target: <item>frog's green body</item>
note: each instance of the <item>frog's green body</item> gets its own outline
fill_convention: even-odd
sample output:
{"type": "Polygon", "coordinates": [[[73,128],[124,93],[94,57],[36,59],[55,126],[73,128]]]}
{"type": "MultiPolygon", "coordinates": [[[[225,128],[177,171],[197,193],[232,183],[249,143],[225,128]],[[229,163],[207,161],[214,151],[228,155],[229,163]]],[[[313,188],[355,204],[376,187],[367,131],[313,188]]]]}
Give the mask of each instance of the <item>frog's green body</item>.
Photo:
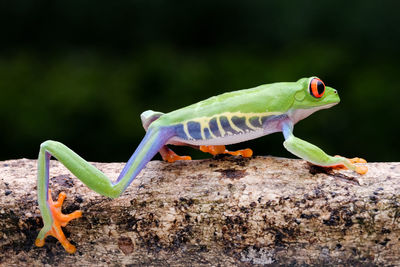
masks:
{"type": "MultiPolygon", "coordinates": [[[[46,141],[41,146],[38,163],[38,197],[44,225],[38,236],[36,244],[42,246],[47,235],[52,235],[59,239],[67,251],[72,253],[76,249],[65,238],[62,233],[54,206],[60,207],[60,203],[53,204],[48,192],[49,166],[49,159],[51,155],[55,157],[60,161],[87,186],[100,194],[114,198],[120,195],[157,152],[160,152],[164,159],[171,161],[189,158],[177,156],[165,145],[169,144],[194,146],[212,154],[225,153],[236,155],[251,156],[247,151],[230,152],[225,150],[224,145],[245,141],[275,132],[282,131],[285,138],[284,147],[294,154],[312,163],[323,166],[343,165],[360,173],[365,173],[366,169],[352,164],[348,159],[341,157],[331,157],[315,146],[295,137],[292,132],[294,124],[318,110],[330,107],[340,102],[337,92],[333,88],[327,87],[316,77],[300,79],[296,82],[278,83],[263,85],[254,88],[227,93],[213,97],[189,106],[164,114],[160,112],[146,111],[141,116],[143,126],[147,132],[142,141],[122,171],[118,179],[113,183],[100,171],[88,163],[63,144],[53,141],[46,141]]],[[[68,220],[81,216],[75,213],[68,220]]],[[[60,225],[66,224],[63,220],[60,225]]]]}
{"type": "Polygon", "coordinates": [[[281,131],[281,127],[275,122],[286,120],[290,120],[294,123],[321,108],[327,108],[339,102],[339,97],[334,89],[327,87],[323,102],[305,92],[309,82],[308,78],[291,83],[278,83],[263,85],[254,88],[231,92],[216,96],[166,114],[158,113],[156,121],[151,126],[156,128],[165,127],[175,127],[176,134],[169,143],[182,143],[194,145],[224,145],[241,142],[274,132],[281,131]]]}

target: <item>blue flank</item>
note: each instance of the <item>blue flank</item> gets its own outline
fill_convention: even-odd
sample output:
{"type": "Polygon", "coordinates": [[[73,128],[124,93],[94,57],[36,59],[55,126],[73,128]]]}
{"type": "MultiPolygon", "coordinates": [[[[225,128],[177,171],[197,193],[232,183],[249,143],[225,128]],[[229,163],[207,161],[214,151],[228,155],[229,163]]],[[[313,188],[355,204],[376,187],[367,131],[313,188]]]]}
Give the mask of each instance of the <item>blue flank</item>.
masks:
{"type": "Polygon", "coordinates": [[[239,134],[240,132],[235,131],[231,126],[227,117],[225,116],[220,116],[219,118],[221,125],[225,132],[225,133],[227,132],[231,132],[233,134],[239,134]]]}
{"type": "Polygon", "coordinates": [[[231,120],[234,125],[239,128],[243,130],[244,131],[252,131],[252,130],[246,123],[246,117],[243,117],[233,116],[231,120]]]}
{"type": "Polygon", "coordinates": [[[188,132],[191,137],[196,140],[202,140],[201,130],[201,126],[200,123],[191,121],[190,120],[187,124],[188,132]]]}
{"type": "Polygon", "coordinates": [[[261,128],[262,126],[262,124],[260,122],[259,117],[255,116],[253,118],[252,116],[249,120],[250,124],[253,126],[257,128],[261,128]]]}
{"type": "Polygon", "coordinates": [[[221,137],[221,132],[220,134],[219,128],[217,122],[217,118],[212,118],[209,122],[209,127],[213,135],[217,137],[221,137]]]}

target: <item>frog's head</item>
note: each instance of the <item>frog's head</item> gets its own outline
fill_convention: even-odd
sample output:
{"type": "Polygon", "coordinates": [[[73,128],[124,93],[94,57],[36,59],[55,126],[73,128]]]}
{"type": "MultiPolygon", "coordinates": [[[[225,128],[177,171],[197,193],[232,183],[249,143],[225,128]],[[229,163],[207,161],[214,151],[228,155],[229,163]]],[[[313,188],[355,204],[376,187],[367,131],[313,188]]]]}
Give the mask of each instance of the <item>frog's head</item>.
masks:
{"type": "Polygon", "coordinates": [[[292,119],[296,122],[304,118],[321,109],[326,109],[331,107],[335,105],[341,101],[336,90],[332,88],[325,85],[319,78],[315,77],[311,77],[309,78],[302,78],[296,82],[300,87],[295,94],[293,104],[291,110],[291,115],[292,119]]]}

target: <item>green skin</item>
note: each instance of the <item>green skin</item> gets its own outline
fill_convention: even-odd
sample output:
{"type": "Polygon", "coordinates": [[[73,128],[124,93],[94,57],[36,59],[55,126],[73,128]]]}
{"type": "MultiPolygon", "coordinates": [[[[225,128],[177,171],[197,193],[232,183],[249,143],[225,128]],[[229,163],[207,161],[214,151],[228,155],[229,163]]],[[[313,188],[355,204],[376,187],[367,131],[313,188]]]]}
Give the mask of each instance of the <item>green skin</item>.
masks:
{"type": "MultiPolygon", "coordinates": [[[[338,94],[332,87],[326,87],[324,95],[320,98],[313,97],[308,90],[310,82],[314,77],[301,79],[296,82],[288,82],[263,85],[254,88],[226,93],[166,114],[146,110],[142,115],[143,126],[148,132],[124,168],[116,182],[112,182],[106,175],[61,143],[49,140],[41,144],[38,161],[38,200],[44,224],[43,228],[38,235],[38,239],[43,240],[46,234],[51,228],[54,220],[48,202],[49,158],[54,156],[79,179],[90,188],[102,195],[115,198],[122,194],[127,187],[157,152],[166,149],[167,144],[198,146],[203,145],[219,145],[235,143],[251,139],[274,132],[282,131],[285,138],[283,145],[288,151],[301,158],[314,164],[322,166],[344,165],[351,170],[355,170],[355,166],[346,158],[329,156],[318,147],[298,138],[293,135],[293,127],[296,122],[308,116],[315,111],[333,106],[340,101],[338,94]],[[227,132],[221,137],[211,136],[205,138],[205,127],[209,127],[209,121],[213,118],[218,118],[222,113],[231,124],[233,116],[241,116],[248,120],[252,117],[267,118],[268,123],[264,123],[262,128],[258,128],[253,131],[244,131],[239,134],[234,134],[227,132]],[[189,128],[188,123],[196,121],[202,126],[200,132],[189,128]],[[197,134],[203,137],[192,138],[187,134],[197,134]],[[177,134],[177,126],[182,126],[181,135],[177,134]]],[[[246,125],[251,126],[247,120],[246,125]]]]}

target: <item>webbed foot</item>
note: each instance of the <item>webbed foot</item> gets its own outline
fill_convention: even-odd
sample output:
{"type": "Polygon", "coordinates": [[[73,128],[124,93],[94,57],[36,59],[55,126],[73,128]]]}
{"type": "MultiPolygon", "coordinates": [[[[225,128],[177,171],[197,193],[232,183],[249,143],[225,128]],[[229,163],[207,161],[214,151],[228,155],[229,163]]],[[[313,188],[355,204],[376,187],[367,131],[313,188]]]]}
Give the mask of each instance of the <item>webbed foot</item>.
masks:
{"type": "Polygon", "coordinates": [[[48,195],[49,195],[48,204],[50,208],[52,214],[53,222],[51,229],[46,233],[43,239],[37,238],[35,242],[35,246],[42,247],[45,242],[45,238],[50,235],[58,239],[64,248],[68,253],[73,253],[76,251],[76,247],[69,242],[66,238],[61,228],[61,227],[65,227],[70,220],[81,217],[82,211],[78,210],[71,213],[67,215],[62,213],[61,208],[66,196],[65,192],[61,192],[57,201],[53,202],[51,195],[51,190],[49,190],[48,195]]]}
{"type": "Polygon", "coordinates": [[[247,158],[252,156],[253,155],[253,151],[250,149],[249,148],[241,150],[233,151],[227,151],[224,145],[218,145],[216,146],[200,146],[200,150],[203,152],[212,154],[214,156],[220,154],[228,154],[236,156],[241,156],[247,158]]]}
{"type": "Polygon", "coordinates": [[[160,151],[160,153],[164,161],[166,161],[170,163],[172,163],[178,160],[191,160],[191,157],[189,156],[180,156],[178,155],[170,149],[168,147],[164,146],[160,151]]]}
{"type": "MultiPolygon", "coordinates": [[[[358,166],[360,165],[354,166],[355,163],[367,163],[367,161],[365,159],[356,157],[355,158],[348,159],[350,158],[344,158],[347,159],[348,161],[350,166],[353,166],[354,169],[357,173],[362,175],[367,173],[368,171],[368,167],[366,166],[358,166]]],[[[339,164],[339,165],[330,166],[330,168],[337,169],[349,169],[348,167],[343,164],[339,164]]],[[[339,157],[343,158],[345,157],[340,156],[336,155],[335,157],[339,157]]]]}

